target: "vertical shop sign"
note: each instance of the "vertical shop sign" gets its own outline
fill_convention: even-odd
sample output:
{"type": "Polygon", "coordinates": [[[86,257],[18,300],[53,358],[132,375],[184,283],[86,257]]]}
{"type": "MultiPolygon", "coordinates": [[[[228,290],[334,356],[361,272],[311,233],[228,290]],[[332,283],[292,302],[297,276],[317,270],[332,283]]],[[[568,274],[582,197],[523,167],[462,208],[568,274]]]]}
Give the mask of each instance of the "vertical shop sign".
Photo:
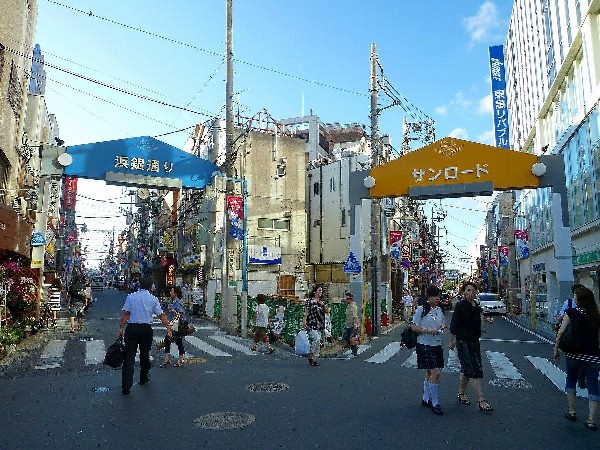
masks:
{"type": "Polygon", "coordinates": [[[491,77],[492,99],[494,120],[495,142],[497,147],[510,149],[508,117],[508,109],[506,93],[506,86],[503,45],[489,47],[491,77]]]}
{"type": "Polygon", "coordinates": [[[65,190],[63,200],[63,209],[65,210],[74,211],[76,206],[77,183],[78,177],[65,176],[65,190]]]}
{"type": "Polygon", "coordinates": [[[243,198],[240,196],[227,196],[226,201],[228,218],[230,225],[230,236],[235,239],[239,240],[243,240],[244,232],[243,224],[244,214],[244,207],[243,198]]]}

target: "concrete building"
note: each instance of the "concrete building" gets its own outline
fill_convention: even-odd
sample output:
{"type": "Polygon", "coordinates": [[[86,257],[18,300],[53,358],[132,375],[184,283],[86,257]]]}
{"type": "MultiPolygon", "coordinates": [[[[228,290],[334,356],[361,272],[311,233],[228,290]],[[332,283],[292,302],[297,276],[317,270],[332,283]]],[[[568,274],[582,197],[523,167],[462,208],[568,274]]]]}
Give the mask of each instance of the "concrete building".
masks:
{"type": "Polygon", "coordinates": [[[554,226],[560,214],[560,208],[553,204],[553,197],[548,189],[520,192],[516,202],[515,228],[529,230],[530,259],[519,259],[521,285],[524,291],[533,288],[542,310],[541,319],[551,321],[563,296],[557,279],[566,258],[572,263],[574,280],[591,288],[599,299],[598,269],[600,271],[600,198],[597,190],[600,185],[600,113],[598,103],[600,96],[600,0],[570,0],[558,2],[547,0],[516,0],[513,7],[505,49],[505,61],[511,132],[515,149],[537,154],[561,154],[565,163],[569,224],[573,251],[564,255],[560,253],[554,226]]]}

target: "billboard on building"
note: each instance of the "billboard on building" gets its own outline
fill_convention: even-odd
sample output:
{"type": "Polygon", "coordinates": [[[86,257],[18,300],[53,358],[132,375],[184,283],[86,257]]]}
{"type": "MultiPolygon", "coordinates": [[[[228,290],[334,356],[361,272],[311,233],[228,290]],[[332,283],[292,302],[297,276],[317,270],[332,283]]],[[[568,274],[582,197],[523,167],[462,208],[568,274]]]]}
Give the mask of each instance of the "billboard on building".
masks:
{"type": "Polygon", "coordinates": [[[503,45],[495,46],[489,47],[491,78],[492,99],[494,120],[495,144],[498,147],[510,149],[507,99],[506,94],[506,84],[503,45]]]}

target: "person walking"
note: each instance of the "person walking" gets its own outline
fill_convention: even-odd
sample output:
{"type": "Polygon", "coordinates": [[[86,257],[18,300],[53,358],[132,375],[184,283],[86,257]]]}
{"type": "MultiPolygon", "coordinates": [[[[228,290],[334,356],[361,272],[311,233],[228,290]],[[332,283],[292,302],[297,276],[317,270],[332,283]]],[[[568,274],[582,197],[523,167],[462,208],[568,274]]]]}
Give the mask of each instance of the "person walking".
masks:
{"type": "Polygon", "coordinates": [[[75,333],[75,319],[77,319],[78,327],[78,331],[82,331],[83,327],[83,319],[85,311],[86,300],[85,291],[85,286],[80,275],[75,275],[69,288],[69,295],[68,308],[70,320],[70,332],[75,333]]]}
{"type": "Polygon", "coordinates": [[[403,305],[403,321],[408,322],[412,319],[415,309],[416,302],[410,292],[408,288],[404,288],[403,293],[402,301],[403,305]]]}
{"type": "Polygon", "coordinates": [[[163,311],[158,298],[151,294],[153,283],[149,276],[144,276],[140,282],[140,289],[128,295],[123,306],[118,337],[124,336],[125,354],[122,369],[122,395],[129,395],[133,382],[135,357],[139,345],[140,357],[140,386],[150,381],[150,351],[152,345],[153,331],[151,326],[153,314],[157,315],[167,330],[167,337],[172,339],[172,329],[166,315],[163,311]]]}
{"type": "Polygon", "coordinates": [[[274,350],[269,341],[267,330],[269,323],[269,315],[270,309],[266,303],[266,295],[262,294],[258,294],[256,299],[258,303],[257,309],[253,317],[253,322],[255,323],[254,340],[252,347],[252,351],[256,351],[259,342],[263,342],[268,349],[269,353],[273,353],[274,350]]]}
{"type": "Polygon", "coordinates": [[[433,413],[437,415],[442,415],[443,411],[439,403],[438,395],[441,370],[444,366],[444,360],[441,339],[441,334],[445,328],[445,315],[439,306],[441,291],[435,285],[429,285],[426,290],[426,298],[422,306],[417,307],[411,325],[412,330],[418,334],[416,348],[418,369],[425,369],[425,377],[423,387],[422,405],[431,408],[433,413]]]}
{"type": "Polygon", "coordinates": [[[48,289],[48,305],[52,314],[52,323],[54,327],[56,327],[57,315],[61,308],[62,290],[62,283],[61,279],[57,275],[54,279],[48,289]]]}
{"type": "Polygon", "coordinates": [[[346,303],[345,320],[345,331],[343,337],[343,341],[347,343],[350,346],[353,356],[357,356],[358,345],[354,344],[351,344],[351,338],[358,335],[359,322],[358,321],[358,311],[357,306],[355,302],[351,293],[347,292],[345,295],[344,299],[346,303]]]}
{"type": "Polygon", "coordinates": [[[324,330],[325,320],[325,312],[329,310],[323,299],[323,287],[320,285],[315,285],[309,294],[309,298],[304,303],[303,326],[308,332],[310,343],[310,351],[308,361],[311,366],[316,367],[320,365],[317,359],[320,353],[321,334],[324,330]]]}
{"type": "Polygon", "coordinates": [[[584,424],[586,428],[593,431],[598,430],[595,421],[595,416],[600,399],[598,378],[600,369],[600,350],[599,346],[600,316],[593,292],[587,288],[582,286],[576,288],[574,292],[576,307],[567,310],[557,335],[554,351],[554,358],[557,365],[561,359],[559,349],[561,338],[571,320],[578,323],[583,345],[581,351],[577,353],[565,353],[567,372],[565,390],[567,395],[568,409],[565,415],[569,420],[576,421],[577,417],[575,409],[576,403],[576,386],[578,374],[581,370],[585,373],[588,392],[588,417],[584,424]]]}
{"type": "Polygon", "coordinates": [[[470,401],[465,392],[470,380],[476,395],[480,411],[491,412],[493,409],[483,396],[481,385],[483,374],[480,345],[479,339],[481,334],[482,310],[477,300],[478,288],[474,282],[468,280],[462,285],[463,299],[456,304],[450,324],[450,350],[456,349],[461,367],[457,397],[459,402],[464,405],[469,405],[470,401]]]}
{"type": "MultiPolygon", "coordinates": [[[[183,296],[180,286],[170,287],[169,295],[172,302],[168,309],[169,314],[167,316],[171,323],[177,323],[177,327],[173,326],[173,338],[178,349],[179,359],[174,365],[174,367],[182,367],[185,363],[185,350],[183,341],[185,336],[179,326],[180,321],[184,320],[185,312],[182,300],[183,296]]],[[[158,366],[162,368],[167,367],[171,364],[171,357],[170,353],[172,340],[167,337],[164,341],[165,347],[165,354],[163,363],[158,366]]]]}

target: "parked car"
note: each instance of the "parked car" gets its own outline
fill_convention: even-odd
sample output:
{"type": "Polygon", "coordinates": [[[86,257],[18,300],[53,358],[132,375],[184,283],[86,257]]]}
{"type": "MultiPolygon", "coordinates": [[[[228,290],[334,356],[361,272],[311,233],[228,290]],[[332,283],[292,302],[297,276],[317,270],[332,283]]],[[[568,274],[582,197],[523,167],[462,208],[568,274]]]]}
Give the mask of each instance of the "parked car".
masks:
{"type": "Polygon", "coordinates": [[[93,276],[91,279],[91,289],[94,290],[103,290],[105,286],[105,280],[103,276],[93,276]]]}
{"type": "Polygon", "coordinates": [[[479,293],[478,298],[484,315],[507,315],[507,307],[505,303],[501,297],[497,294],[491,293],[479,293]]]}
{"type": "Polygon", "coordinates": [[[441,296],[440,307],[444,310],[451,310],[452,308],[452,296],[447,293],[442,293],[441,296]]]}

